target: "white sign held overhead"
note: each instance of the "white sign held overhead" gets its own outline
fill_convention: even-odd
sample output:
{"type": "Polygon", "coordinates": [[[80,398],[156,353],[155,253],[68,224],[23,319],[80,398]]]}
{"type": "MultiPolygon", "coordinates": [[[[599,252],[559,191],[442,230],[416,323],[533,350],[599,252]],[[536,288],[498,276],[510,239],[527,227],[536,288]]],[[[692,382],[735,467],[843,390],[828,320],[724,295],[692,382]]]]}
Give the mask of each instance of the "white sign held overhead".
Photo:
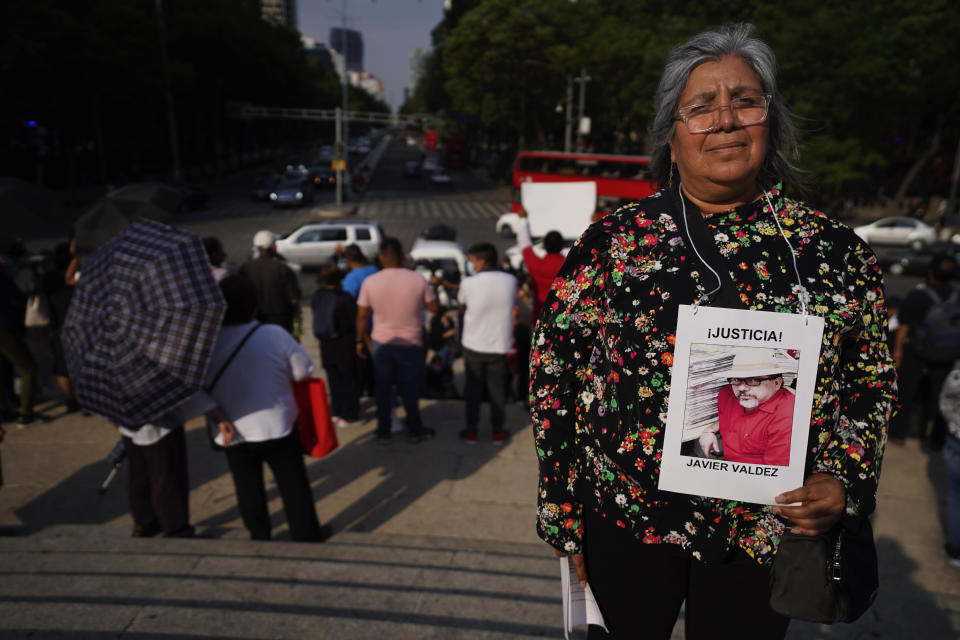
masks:
{"type": "Polygon", "coordinates": [[[573,239],[578,238],[588,227],[596,208],[596,182],[524,182],[521,186],[521,202],[528,215],[531,235],[535,237],[542,237],[552,230],[559,231],[564,238],[573,239]]]}

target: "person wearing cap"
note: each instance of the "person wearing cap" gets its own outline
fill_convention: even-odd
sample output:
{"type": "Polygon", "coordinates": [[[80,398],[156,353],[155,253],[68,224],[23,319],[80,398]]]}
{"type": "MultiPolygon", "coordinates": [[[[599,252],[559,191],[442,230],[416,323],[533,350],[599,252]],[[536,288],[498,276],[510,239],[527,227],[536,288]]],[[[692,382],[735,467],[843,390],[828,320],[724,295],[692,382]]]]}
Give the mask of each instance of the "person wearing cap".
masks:
{"type": "Polygon", "coordinates": [[[721,440],[723,459],[734,462],[782,466],[789,466],[794,394],[784,386],[782,366],[776,360],[774,349],[740,347],[735,352],[731,368],[726,374],[729,384],[720,389],[717,400],[719,419],[700,436],[700,447],[706,455],[721,454],[721,440]]]}
{"type": "Polygon", "coordinates": [[[300,300],[301,294],[296,275],[276,253],[275,242],[277,237],[272,231],[262,230],[254,234],[253,245],[258,253],[257,257],[244,264],[238,272],[253,283],[256,291],[257,307],[257,320],[263,323],[280,325],[292,334],[294,317],[300,300]]]}

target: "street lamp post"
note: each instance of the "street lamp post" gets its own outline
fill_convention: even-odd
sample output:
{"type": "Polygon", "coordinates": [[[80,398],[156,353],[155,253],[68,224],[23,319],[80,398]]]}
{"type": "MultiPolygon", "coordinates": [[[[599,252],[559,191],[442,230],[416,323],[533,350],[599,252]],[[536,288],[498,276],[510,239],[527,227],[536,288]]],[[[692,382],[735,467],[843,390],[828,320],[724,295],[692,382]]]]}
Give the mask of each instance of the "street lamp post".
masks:
{"type": "Polygon", "coordinates": [[[579,100],[578,119],[577,149],[581,151],[584,143],[583,138],[582,125],[584,121],[585,113],[585,105],[586,83],[590,81],[591,77],[587,76],[584,68],[581,68],[580,76],[574,80],[580,85],[579,100]]]}

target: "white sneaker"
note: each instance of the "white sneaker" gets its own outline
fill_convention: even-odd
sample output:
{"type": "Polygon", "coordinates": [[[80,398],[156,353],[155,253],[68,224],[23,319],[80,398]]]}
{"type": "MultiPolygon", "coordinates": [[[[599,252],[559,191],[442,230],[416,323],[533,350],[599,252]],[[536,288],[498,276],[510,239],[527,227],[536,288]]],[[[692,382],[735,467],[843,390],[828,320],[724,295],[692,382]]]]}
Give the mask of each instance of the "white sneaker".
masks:
{"type": "Polygon", "coordinates": [[[351,425],[344,419],[338,416],[334,416],[332,419],[333,425],[338,428],[345,428],[351,425]]]}
{"type": "Polygon", "coordinates": [[[404,431],[404,426],[401,422],[396,416],[391,416],[391,433],[395,433],[404,431]]]}

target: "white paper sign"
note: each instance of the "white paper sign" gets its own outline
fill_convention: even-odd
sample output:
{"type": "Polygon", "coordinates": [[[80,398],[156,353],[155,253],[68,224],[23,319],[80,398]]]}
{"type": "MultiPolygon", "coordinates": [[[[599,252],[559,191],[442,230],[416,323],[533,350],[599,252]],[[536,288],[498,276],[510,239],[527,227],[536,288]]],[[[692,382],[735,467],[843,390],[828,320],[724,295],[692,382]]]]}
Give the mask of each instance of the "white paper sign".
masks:
{"type": "Polygon", "coordinates": [[[531,235],[535,237],[541,237],[553,230],[560,232],[563,237],[569,239],[576,239],[588,228],[596,208],[596,183],[591,181],[585,182],[525,182],[521,184],[521,202],[528,215],[531,235]]]}
{"type": "Polygon", "coordinates": [[[803,486],[807,441],[824,323],[821,317],[746,310],[681,305],[679,311],[661,470],[658,487],[662,490],[763,504],[775,504],[775,495],[803,486]]]}
{"type": "Polygon", "coordinates": [[[597,625],[608,631],[605,623],[589,584],[584,589],[580,586],[574,565],[565,557],[560,557],[562,594],[564,621],[564,638],[569,640],[571,631],[578,627],[589,625],[597,625]]]}

